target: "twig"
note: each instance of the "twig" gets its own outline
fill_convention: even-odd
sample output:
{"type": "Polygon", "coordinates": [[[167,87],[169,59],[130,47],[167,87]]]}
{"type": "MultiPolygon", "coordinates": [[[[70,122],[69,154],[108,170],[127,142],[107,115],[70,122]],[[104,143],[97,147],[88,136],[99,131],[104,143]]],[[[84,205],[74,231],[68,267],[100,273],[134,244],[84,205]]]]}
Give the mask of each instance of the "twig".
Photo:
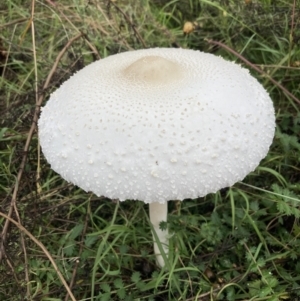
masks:
{"type": "Polygon", "coordinates": [[[291,25],[289,39],[289,45],[288,62],[288,66],[291,66],[291,53],[294,43],[294,36],[295,16],[296,0],[294,0],[293,3],[291,19],[291,25]]]}
{"type": "MultiPolygon", "coordinates": [[[[29,147],[34,133],[35,132],[38,119],[40,111],[40,107],[44,98],[43,93],[39,98],[36,106],[31,127],[28,133],[27,139],[24,148],[24,152],[17,176],[16,182],[14,188],[12,197],[9,211],[7,215],[10,219],[11,218],[13,211],[15,207],[20,182],[22,178],[27,159],[29,147]]],[[[52,77],[53,76],[62,57],[66,51],[72,44],[76,40],[82,36],[82,32],[76,36],[68,41],[68,42],[58,55],[54,64],[43,86],[43,92],[48,87],[52,77]]],[[[0,250],[0,262],[2,261],[3,255],[4,246],[10,221],[9,219],[6,219],[1,235],[0,250]]]]}
{"type": "MultiPolygon", "coordinates": [[[[80,258],[83,250],[83,244],[80,244],[80,248],[78,254],[78,258],[75,262],[75,266],[73,270],[72,277],[69,285],[70,289],[72,289],[76,279],[77,271],[80,262],[80,258]]],[[[85,236],[88,224],[89,217],[90,211],[89,213],[89,209],[86,214],[85,221],[85,223],[83,231],[81,237],[81,241],[83,241],[84,237],[85,236]]],[[[69,295],[67,294],[65,298],[65,301],[68,301],[69,295]]]]}
{"type": "Polygon", "coordinates": [[[76,301],[76,300],[66,281],[63,276],[55,262],[51,255],[43,244],[38,240],[24,227],[18,222],[6,215],[0,212],[0,216],[1,216],[7,220],[15,225],[31,239],[35,244],[39,246],[50,261],[54,268],[57,274],[72,300],[72,301],[76,301]]]}
{"type": "Polygon", "coordinates": [[[0,28],[8,27],[9,26],[24,22],[28,20],[28,18],[19,18],[21,19],[17,19],[13,21],[0,25],[0,28]]]}
{"type": "Polygon", "coordinates": [[[96,59],[100,60],[101,58],[100,54],[94,45],[90,42],[88,37],[87,34],[83,34],[83,36],[88,46],[89,46],[93,53],[94,57],[94,59],[96,59]]]}
{"type": "Polygon", "coordinates": [[[201,301],[205,299],[203,298],[213,294],[214,293],[218,293],[216,292],[220,291],[221,288],[215,288],[217,289],[213,289],[208,292],[204,293],[200,295],[197,295],[197,299],[196,300],[194,295],[192,298],[185,299],[187,300],[185,301],[196,301],[194,300],[201,301]]]}
{"type": "Polygon", "coordinates": [[[109,3],[115,7],[124,17],[129,25],[130,25],[139,41],[140,41],[144,48],[147,48],[146,44],[143,39],[142,37],[136,28],[136,27],[131,21],[125,12],[123,12],[123,10],[111,0],[109,0],[109,3]]]}
{"type": "Polygon", "coordinates": [[[20,282],[18,278],[12,263],[11,262],[7,254],[5,253],[4,255],[6,259],[6,262],[9,267],[11,270],[11,272],[15,279],[18,284],[20,284],[20,282]]]}
{"type": "Polygon", "coordinates": [[[293,4],[292,13],[291,28],[290,34],[291,42],[293,43],[294,28],[295,24],[294,21],[295,23],[295,14],[296,4],[296,0],[294,0],[293,4]]]}
{"type": "MultiPolygon", "coordinates": [[[[50,81],[56,70],[59,63],[59,62],[66,51],[73,43],[76,40],[83,36],[83,33],[80,33],[74,37],[68,41],[68,42],[58,55],[50,72],[44,84],[43,89],[44,91],[47,87],[48,88],[50,81]]],[[[44,96],[40,96],[39,102],[39,106],[40,106],[43,100],[44,96]]],[[[39,111],[38,112],[39,114],[39,111]]]]}
{"type": "Polygon", "coordinates": [[[237,52],[221,42],[212,40],[208,40],[206,41],[210,44],[217,45],[228,51],[233,54],[253,69],[267,78],[275,85],[280,88],[283,92],[293,99],[293,100],[299,104],[300,104],[300,100],[290,92],[283,86],[278,82],[275,80],[265,72],[262,70],[257,66],[249,61],[237,52]]]}
{"type": "MultiPolygon", "coordinates": [[[[30,19],[31,25],[31,31],[33,54],[34,65],[35,83],[35,94],[36,104],[38,100],[38,82],[37,61],[36,55],[35,34],[34,18],[35,6],[35,0],[32,0],[31,5],[31,15],[30,19]]],[[[26,288],[27,298],[30,298],[31,291],[30,290],[29,269],[28,271],[28,259],[26,247],[25,240],[23,233],[21,231],[20,239],[21,237],[21,242],[24,258],[24,269],[26,284],[26,288]]],[[[15,201],[14,204],[14,209],[18,222],[21,223],[21,221],[16,203],[15,201]]]]}
{"type": "MultiPolygon", "coordinates": [[[[115,32],[118,36],[119,32],[119,31],[115,26],[115,22],[112,22],[108,16],[106,14],[102,8],[100,3],[98,2],[100,1],[93,1],[93,3],[105,20],[105,24],[110,26],[112,29],[114,33],[111,33],[105,31],[100,24],[101,29],[99,30],[101,31],[107,36],[113,37],[115,36],[114,34],[115,32]]],[[[126,49],[128,49],[133,50],[133,49],[128,43],[126,39],[122,38],[122,43],[124,43],[126,49]]],[[[114,43],[117,45],[119,44],[119,40],[115,38],[113,38],[114,43]]]]}

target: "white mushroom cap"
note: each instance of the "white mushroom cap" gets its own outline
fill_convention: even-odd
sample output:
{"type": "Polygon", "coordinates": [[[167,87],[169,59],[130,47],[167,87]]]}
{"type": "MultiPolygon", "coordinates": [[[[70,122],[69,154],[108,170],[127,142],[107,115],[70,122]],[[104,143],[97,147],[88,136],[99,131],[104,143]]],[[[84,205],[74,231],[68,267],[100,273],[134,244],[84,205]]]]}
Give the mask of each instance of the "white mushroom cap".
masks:
{"type": "Polygon", "coordinates": [[[120,200],[131,199],[143,200],[148,203],[199,197],[231,185],[241,180],[259,164],[261,159],[266,156],[274,135],[275,123],[274,110],[271,99],[260,83],[250,75],[248,71],[238,65],[213,55],[191,50],[155,48],[128,52],[114,55],[91,64],[74,75],[52,94],[49,101],[43,109],[39,122],[39,136],[43,152],[53,169],[68,181],[73,183],[87,191],[91,191],[98,195],[120,200]]]}

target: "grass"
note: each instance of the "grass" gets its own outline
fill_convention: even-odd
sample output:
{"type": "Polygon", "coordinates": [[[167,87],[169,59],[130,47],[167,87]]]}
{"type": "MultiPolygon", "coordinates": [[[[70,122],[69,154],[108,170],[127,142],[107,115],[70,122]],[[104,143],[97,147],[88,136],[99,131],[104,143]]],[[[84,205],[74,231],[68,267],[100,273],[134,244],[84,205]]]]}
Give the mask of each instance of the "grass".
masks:
{"type": "Polygon", "coordinates": [[[300,165],[300,71],[300,2],[287,0],[276,1],[192,0],[180,1],[150,0],[85,1],[79,0],[37,1],[8,0],[0,3],[0,198],[1,202],[0,225],[2,236],[0,274],[0,300],[41,300],[45,301],[72,300],[136,300],[158,301],[167,300],[244,300],[263,301],[300,300],[300,227],[299,223],[300,165]],[[44,105],[50,93],[73,73],[93,61],[115,53],[148,47],[181,47],[206,51],[240,63],[253,73],[269,92],[274,102],[277,126],[275,138],[268,155],[256,170],[242,182],[201,199],[170,202],[168,226],[172,232],[169,269],[157,269],[152,251],[152,238],[146,205],[141,202],[128,201],[121,203],[86,193],[62,180],[47,164],[38,146],[36,123],[40,104],[44,105]],[[192,22],[195,30],[184,36],[182,29],[186,21],[192,22]]]}

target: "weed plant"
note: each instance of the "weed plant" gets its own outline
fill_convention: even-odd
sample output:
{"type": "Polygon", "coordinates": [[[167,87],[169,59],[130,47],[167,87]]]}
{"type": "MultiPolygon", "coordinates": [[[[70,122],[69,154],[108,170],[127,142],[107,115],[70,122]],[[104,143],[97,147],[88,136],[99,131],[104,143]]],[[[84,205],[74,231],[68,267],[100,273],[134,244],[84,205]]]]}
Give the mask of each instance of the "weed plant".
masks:
{"type": "Polygon", "coordinates": [[[300,183],[300,4],[299,0],[172,0],[58,0],[5,0],[0,3],[0,227],[1,231],[0,258],[0,300],[66,301],[71,300],[113,301],[218,300],[239,300],[268,301],[300,300],[300,210],[299,205],[300,183]],[[180,47],[206,51],[237,62],[248,68],[269,92],[274,102],[277,126],[275,138],[268,155],[256,170],[242,182],[202,198],[180,202],[170,202],[168,226],[175,234],[170,240],[170,268],[161,270],[156,267],[152,247],[152,239],[147,212],[147,205],[138,201],[120,202],[97,197],[63,181],[48,165],[39,148],[36,124],[40,106],[45,104],[50,93],[75,72],[95,60],[120,52],[149,47],[180,47]],[[187,21],[192,23],[192,30],[184,35],[183,26],[187,21]]]}

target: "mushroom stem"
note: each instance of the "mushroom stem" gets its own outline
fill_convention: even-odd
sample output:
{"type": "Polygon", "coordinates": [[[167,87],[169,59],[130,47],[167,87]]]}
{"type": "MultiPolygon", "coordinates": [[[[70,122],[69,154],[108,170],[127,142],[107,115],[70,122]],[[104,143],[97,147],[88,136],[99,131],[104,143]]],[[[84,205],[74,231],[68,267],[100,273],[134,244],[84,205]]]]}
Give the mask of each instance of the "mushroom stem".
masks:
{"type": "Polygon", "coordinates": [[[168,257],[168,247],[169,243],[168,234],[168,230],[161,230],[159,226],[159,225],[162,221],[166,222],[167,220],[168,208],[168,202],[166,202],[162,204],[157,202],[154,202],[149,204],[149,210],[150,220],[153,226],[152,234],[153,234],[154,248],[154,253],[156,256],[157,265],[160,267],[164,267],[165,263],[164,257],[162,256],[160,248],[164,251],[166,257],[168,257]],[[154,230],[155,232],[154,234],[153,232],[154,230]]]}

